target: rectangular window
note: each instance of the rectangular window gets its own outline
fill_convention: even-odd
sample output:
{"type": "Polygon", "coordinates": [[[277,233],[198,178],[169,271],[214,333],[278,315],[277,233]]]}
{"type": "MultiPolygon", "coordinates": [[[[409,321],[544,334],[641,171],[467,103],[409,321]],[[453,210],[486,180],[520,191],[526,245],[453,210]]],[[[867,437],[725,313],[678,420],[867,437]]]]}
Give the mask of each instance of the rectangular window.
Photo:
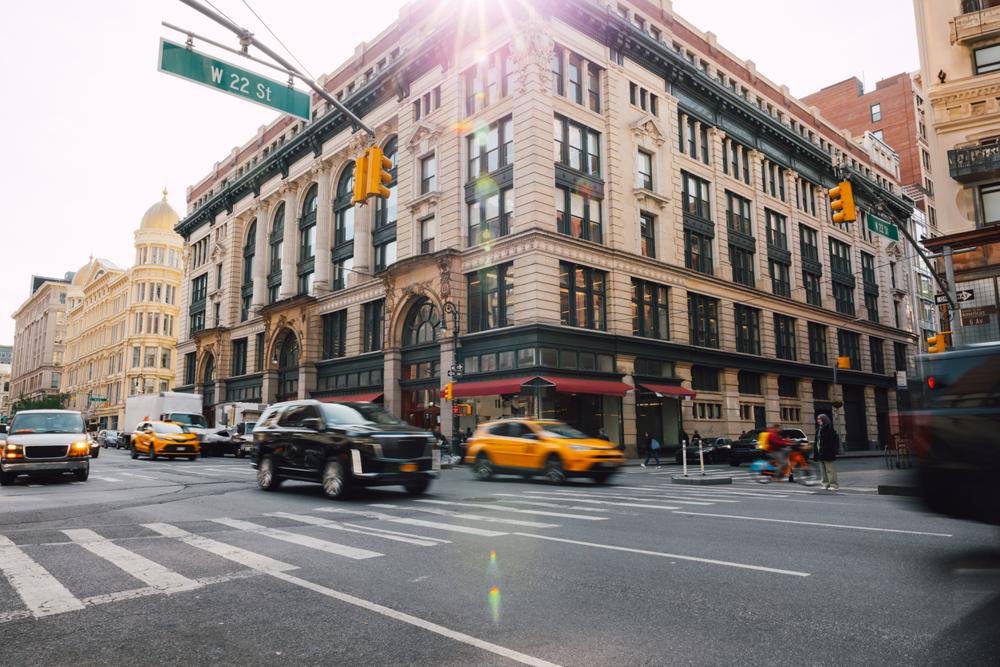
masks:
{"type": "Polygon", "coordinates": [[[776,356],[781,359],[796,360],[795,319],[787,316],[775,314],[774,319],[776,350],[776,356]]]}
{"type": "Polygon", "coordinates": [[[511,117],[507,117],[491,124],[468,136],[466,140],[468,152],[468,177],[471,182],[513,163],[514,159],[513,134],[513,122],[511,117]]]}
{"type": "Polygon", "coordinates": [[[384,271],[397,260],[397,242],[393,240],[374,246],[375,258],[375,271],[380,272],[384,271]]]}
{"type": "Polygon", "coordinates": [[[907,346],[903,343],[894,342],[893,346],[895,369],[897,371],[907,371],[907,346]]]}
{"type": "Polygon", "coordinates": [[[149,367],[156,367],[158,348],[154,347],[145,347],[144,356],[144,361],[143,366],[148,368],[149,367]]]}
{"type": "Polygon", "coordinates": [[[637,187],[652,191],[653,189],[653,172],[652,168],[653,158],[652,154],[639,148],[637,155],[637,187]]]}
{"type": "Polygon", "coordinates": [[[740,284],[750,287],[755,287],[755,271],[754,267],[755,259],[755,253],[743,247],[731,244],[729,246],[729,256],[732,269],[732,278],[734,282],[740,284]]]}
{"type": "Polygon", "coordinates": [[[591,110],[598,113],[601,111],[600,80],[601,69],[597,66],[593,64],[588,64],[587,73],[588,105],[591,110]]]}
{"type": "Polygon", "coordinates": [[[737,376],[738,384],[738,390],[741,395],[747,394],[752,395],[762,395],[762,378],[760,373],[745,371],[739,371],[737,376]]]}
{"type": "Polygon", "coordinates": [[[828,359],[826,338],[827,326],[810,322],[808,326],[809,359],[812,364],[827,366],[829,364],[828,359]]]}
{"type": "Polygon", "coordinates": [[[511,77],[513,73],[513,61],[507,46],[487,56],[464,73],[464,82],[466,106],[466,115],[472,115],[494,104],[501,98],[509,95],[511,77]]]}
{"type": "Polygon", "coordinates": [[[709,196],[710,183],[705,180],[691,174],[682,171],[682,198],[685,214],[691,215],[704,220],[711,221],[711,212],[709,196]]]}
{"type": "Polygon", "coordinates": [[[821,276],[808,271],[803,271],[802,274],[805,293],[807,303],[817,306],[822,306],[821,276]]]}
{"type": "Polygon", "coordinates": [[[192,385],[196,382],[196,352],[192,352],[185,354],[185,371],[184,376],[185,384],[192,385]]]}
{"type": "Polygon", "coordinates": [[[632,278],[632,321],[633,335],[664,340],[669,339],[669,291],[668,287],[632,278]]]}
{"type": "Polygon", "coordinates": [[[135,345],[132,349],[132,367],[135,368],[139,367],[141,362],[141,348],[135,345]]]}
{"type": "MultiPolygon", "coordinates": [[[[780,397],[793,398],[798,398],[798,386],[799,382],[797,378],[789,376],[778,376],[778,394],[780,397]]],[[[797,416],[790,421],[798,421],[797,416]]],[[[785,421],[789,421],[786,417],[782,417],[785,421]]],[[[789,408],[783,408],[783,410],[792,410],[789,408]]]]}
{"type": "Polygon", "coordinates": [[[814,229],[805,225],[800,224],[800,250],[802,258],[819,262],[818,232],[814,229]]]}
{"type": "Polygon", "coordinates": [[[871,122],[881,122],[881,110],[880,103],[875,103],[870,106],[871,122]]]}
{"type": "Polygon", "coordinates": [[[785,297],[790,298],[791,294],[790,277],[790,268],[788,264],[773,259],[769,259],[768,264],[769,275],[771,280],[773,294],[785,297]]]}
{"type": "Polygon", "coordinates": [[[832,288],[833,294],[835,301],[835,305],[837,312],[851,316],[855,315],[854,289],[849,285],[836,281],[832,281],[832,288]]]}
{"type": "Polygon", "coordinates": [[[468,332],[474,332],[509,326],[511,322],[508,315],[508,308],[512,298],[514,282],[513,263],[508,263],[467,274],[468,298],[468,332]]]}
{"type": "Polygon", "coordinates": [[[860,336],[856,333],[844,330],[838,330],[838,344],[839,356],[847,356],[850,360],[850,368],[856,370],[861,370],[860,345],[860,336]]]}
{"type": "Polygon", "coordinates": [[[342,357],[346,354],[347,309],[323,315],[321,318],[322,326],[322,359],[330,359],[342,357]]]}
{"type": "Polygon", "coordinates": [[[552,78],[551,82],[552,92],[560,96],[564,95],[564,51],[561,46],[555,45],[550,61],[552,78]]]}
{"type": "Polygon", "coordinates": [[[699,346],[719,348],[718,299],[688,292],[689,338],[690,344],[699,346]]]}
{"type": "Polygon", "coordinates": [[[873,255],[863,252],[860,253],[861,260],[863,283],[870,285],[877,285],[877,280],[875,270],[875,258],[873,255]]]}
{"type": "Polygon", "coordinates": [[[553,125],[555,161],[567,167],[592,176],[599,177],[601,173],[600,133],[581,124],[556,114],[553,125]]]}
{"type": "Polygon", "coordinates": [[[874,337],[870,337],[869,341],[870,347],[871,357],[872,373],[885,374],[884,343],[882,339],[874,337]]]}
{"type": "Polygon", "coordinates": [[[581,191],[564,187],[557,186],[555,193],[555,201],[557,228],[559,232],[567,235],[600,243],[603,241],[602,220],[602,199],[591,193],[585,188],[581,191]]]}
{"type": "Polygon", "coordinates": [[[436,158],[434,154],[420,159],[420,194],[426,194],[436,189],[436,158]]]}
{"type": "Polygon", "coordinates": [[[599,270],[568,263],[560,262],[560,301],[561,323],[565,325],[602,330],[606,329],[606,306],[605,295],[606,273],[599,270]]]}
{"type": "Polygon", "coordinates": [[[786,217],[768,209],[765,209],[767,244],[772,247],[783,250],[788,250],[787,226],[787,221],[786,217]]]}
{"type": "Polygon", "coordinates": [[[575,53],[570,53],[568,60],[568,76],[567,97],[572,101],[578,104],[583,104],[582,85],[583,69],[583,59],[575,53]]]}
{"type": "Polygon", "coordinates": [[[655,241],[655,228],[656,216],[646,212],[640,212],[640,230],[641,252],[644,257],[656,258],[655,241]]]}
{"type": "Polygon", "coordinates": [[[829,238],[831,270],[847,275],[853,275],[851,256],[851,246],[836,239],[829,238]]]}
{"type": "Polygon", "coordinates": [[[736,348],[738,352],[758,355],[761,353],[759,319],[761,314],[758,309],[736,304],[734,308],[736,335],[736,348]]]}
{"type": "Polygon", "coordinates": [[[255,372],[263,372],[264,368],[265,334],[262,332],[255,335],[255,372]]]}
{"type": "Polygon", "coordinates": [[[513,205],[514,197],[511,187],[506,189],[481,194],[478,199],[468,203],[469,236],[468,241],[470,248],[508,234],[510,218],[513,212],[513,205]]]}
{"type": "Polygon", "coordinates": [[[237,340],[233,340],[231,345],[232,349],[232,376],[240,376],[246,374],[247,370],[247,362],[248,338],[242,338],[237,340]]]}
{"type": "Polygon", "coordinates": [[[713,271],[712,239],[705,235],[685,228],[684,233],[685,255],[685,266],[690,269],[711,275],[713,271]]]}
{"type": "Polygon", "coordinates": [[[196,304],[205,301],[207,294],[208,276],[207,272],[197,277],[192,280],[192,304],[196,304]]]}
{"type": "Polygon", "coordinates": [[[431,253],[435,251],[436,220],[433,216],[420,221],[420,250],[421,254],[431,253]]]}
{"type": "Polygon", "coordinates": [[[384,300],[369,301],[363,305],[363,352],[377,351],[382,349],[382,344],[384,321],[384,300]]]}
{"type": "Polygon", "coordinates": [[[753,236],[751,217],[752,204],[749,200],[729,191],[726,191],[727,203],[727,225],[729,229],[743,234],[749,236],[753,236]]]}
{"type": "Polygon", "coordinates": [[[692,389],[697,390],[718,392],[720,389],[719,370],[713,367],[699,366],[696,365],[691,367],[691,375],[692,389]]]}
{"type": "Polygon", "coordinates": [[[708,165],[710,162],[710,146],[709,141],[708,128],[705,124],[701,124],[700,127],[699,137],[701,160],[704,164],[708,165]]]}
{"type": "Polygon", "coordinates": [[[879,322],[879,313],[878,294],[866,291],[864,296],[867,315],[868,320],[872,322],[879,322]]]}

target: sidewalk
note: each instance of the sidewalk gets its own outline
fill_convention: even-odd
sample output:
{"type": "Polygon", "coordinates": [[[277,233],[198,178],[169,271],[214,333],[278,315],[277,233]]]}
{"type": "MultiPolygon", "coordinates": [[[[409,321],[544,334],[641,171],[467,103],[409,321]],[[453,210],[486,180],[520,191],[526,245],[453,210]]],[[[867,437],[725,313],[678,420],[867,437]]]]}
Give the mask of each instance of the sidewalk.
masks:
{"type": "MultiPolygon", "coordinates": [[[[844,453],[838,455],[837,460],[850,459],[881,458],[885,454],[880,450],[863,450],[861,451],[851,451],[844,453]]],[[[674,455],[672,452],[668,455],[661,455],[661,462],[664,466],[671,465],[678,465],[674,463],[674,455]]],[[[645,458],[627,458],[624,466],[638,466],[644,462],[645,458]]],[[[697,454],[695,454],[693,459],[689,458],[688,465],[697,465],[697,454]]],[[[655,465],[655,461],[651,461],[651,465],[655,465]]],[[[716,465],[726,465],[725,463],[721,463],[716,465]]]]}

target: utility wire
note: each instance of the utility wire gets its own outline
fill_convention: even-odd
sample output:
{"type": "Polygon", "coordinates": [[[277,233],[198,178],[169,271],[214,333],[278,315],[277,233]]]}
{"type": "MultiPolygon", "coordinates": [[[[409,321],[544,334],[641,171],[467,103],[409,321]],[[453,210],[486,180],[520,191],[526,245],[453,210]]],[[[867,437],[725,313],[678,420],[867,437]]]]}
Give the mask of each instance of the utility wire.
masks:
{"type": "Polygon", "coordinates": [[[257,12],[252,7],[247,0],[242,0],[243,3],[270,34],[282,47],[288,54],[309,77],[315,80],[315,78],[305,65],[299,60],[257,12]]]}

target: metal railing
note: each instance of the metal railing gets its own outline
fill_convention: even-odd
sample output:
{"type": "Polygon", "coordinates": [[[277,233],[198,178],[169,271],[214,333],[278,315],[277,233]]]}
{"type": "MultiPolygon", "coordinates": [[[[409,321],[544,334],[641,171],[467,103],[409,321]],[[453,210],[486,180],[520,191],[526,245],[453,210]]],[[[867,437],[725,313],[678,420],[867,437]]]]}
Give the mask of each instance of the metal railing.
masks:
{"type": "Polygon", "coordinates": [[[960,182],[965,182],[987,178],[996,175],[1000,175],[1000,142],[954,149],[948,151],[949,172],[952,178],[960,182]]]}

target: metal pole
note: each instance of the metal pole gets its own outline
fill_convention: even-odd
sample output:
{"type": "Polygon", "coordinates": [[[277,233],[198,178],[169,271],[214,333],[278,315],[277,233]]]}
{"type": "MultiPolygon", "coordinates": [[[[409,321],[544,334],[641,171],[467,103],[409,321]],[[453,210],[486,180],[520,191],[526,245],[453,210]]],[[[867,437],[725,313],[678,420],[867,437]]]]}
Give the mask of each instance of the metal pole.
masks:
{"type": "Polygon", "coordinates": [[[686,477],[688,476],[687,467],[687,441],[683,439],[681,443],[682,447],[682,460],[683,476],[686,477]]]}
{"type": "Polygon", "coordinates": [[[699,438],[699,459],[701,475],[704,476],[705,474],[704,461],[702,440],[699,438]]]}
{"type": "Polygon", "coordinates": [[[961,318],[957,306],[957,291],[956,287],[953,263],[953,249],[949,244],[943,247],[943,254],[945,266],[946,280],[948,285],[946,294],[949,300],[949,316],[952,347],[956,348],[960,345],[961,335],[961,318]]]}

